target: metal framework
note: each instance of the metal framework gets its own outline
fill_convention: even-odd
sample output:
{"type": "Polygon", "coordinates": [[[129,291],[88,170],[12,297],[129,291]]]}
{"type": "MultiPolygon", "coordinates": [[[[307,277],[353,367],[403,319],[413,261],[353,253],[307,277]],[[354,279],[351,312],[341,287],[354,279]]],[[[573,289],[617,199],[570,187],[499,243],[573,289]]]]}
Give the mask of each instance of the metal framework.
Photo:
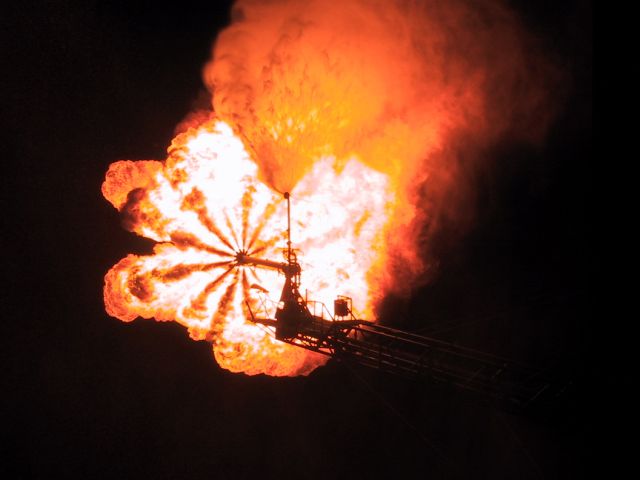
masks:
{"type": "Polygon", "coordinates": [[[252,321],[273,329],[278,340],[347,362],[355,363],[405,377],[426,378],[451,385],[502,402],[511,407],[524,410],[534,404],[548,401],[555,393],[551,383],[543,378],[540,372],[509,360],[439,340],[403,331],[356,318],[352,312],[351,298],[339,296],[334,303],[334,315],[330,313],[324,304],[303,298],[299,292],[301,269],[291,245],[289,195],[285,194],[288,206],[288,241],[284,254],[286,261],[280,262],[247,256],[245,252],[237,252],[236,265],[278,269],[285,275],[285,282],[280,299],[273,318],[265,308],[264,316],[256,315],[246,302],[252,321]]]}

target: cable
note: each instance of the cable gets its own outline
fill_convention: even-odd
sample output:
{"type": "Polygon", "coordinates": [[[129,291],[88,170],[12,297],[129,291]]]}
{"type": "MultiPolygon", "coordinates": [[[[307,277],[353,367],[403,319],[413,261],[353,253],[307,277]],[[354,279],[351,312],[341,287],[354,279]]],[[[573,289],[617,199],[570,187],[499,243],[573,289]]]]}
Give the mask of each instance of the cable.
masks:
{"type": "Polygon", "coordinates": [[[512,437],[522,452],[532,468],[532,470],[537,478],[541,479],[546,478],[539,464],[535,460],[529,452],[520,438],[513,429],[509,423],[504,415],[499,411],[494,409],[495,414],[500,418],[503,424],[509,432],[512,437]]]}
{"type": "Polygon", "coordinates": [[[383,405],[388,408],[391,412],[399,418],[401,422],[415,433],[422,442],[430,448],[447,468],[459,478],[464,478],[463,474],[454,463],[436,446],[435,442],[430,439],[425,435],[416,427],[406,419],[406,417],[387,400],[377,391],[349,365],[349,363],[344,361],[342,362],[357,380],[358,379],[378,400],[383,405]]]}

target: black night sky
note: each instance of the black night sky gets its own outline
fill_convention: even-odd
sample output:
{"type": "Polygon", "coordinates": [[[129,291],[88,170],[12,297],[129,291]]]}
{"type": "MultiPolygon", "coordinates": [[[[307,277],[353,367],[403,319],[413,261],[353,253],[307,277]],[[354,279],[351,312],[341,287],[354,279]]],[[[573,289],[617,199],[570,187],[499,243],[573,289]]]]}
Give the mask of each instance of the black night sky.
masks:
{"type": "Polygon", "coordinates": [[[279,379],[231,374],[215,365],[208,343],[191,341],[180,325],[140,320],[126,325],[103,312],[102,289],[104,272],[129,252],[147,252],[150,244],[121,228],[118,214],[99,191],[108,165],[118,159],[163,159],[177,123],[204,98],[201,73],[217,31],[229,22],[230,2],[107,2],[63,0],[54,2],[16,3],[4,8],[2,22],[3,174],[3,318],[2,468],[12,478],[324,478],[462,478],[497,479],[584,478],[589,468],[589,447],[600,417],[590,409],[599,400],[597,390],[585,395],[585,385],[602,377],[594,358],[591,280],[600,266],[593,246],[592,153],[592,2],[508,1],[571,75],[571,88],[542,148],[500,143],[487,153],[502,167],[468,172],[478,206],[473,226],[453,241],[436,243],[441,274],[406,300],[387,299],[384,323],[533,363],[554,375],[576,381],[571,395],[555,411],[534,417],[512,415],[456,391],[349,368],[333,362],[305,377],[279,379]]]}

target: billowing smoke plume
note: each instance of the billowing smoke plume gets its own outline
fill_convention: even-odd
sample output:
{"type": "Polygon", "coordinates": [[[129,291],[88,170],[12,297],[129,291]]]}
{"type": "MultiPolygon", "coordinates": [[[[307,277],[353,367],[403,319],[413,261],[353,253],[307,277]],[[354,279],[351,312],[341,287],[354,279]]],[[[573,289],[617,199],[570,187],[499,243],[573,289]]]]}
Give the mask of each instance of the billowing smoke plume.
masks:
{"type": "MultiPolygon", "coordinates": [[[[558,73],[544,58],[513,12],[499,1],[419,0],[285,0],[279,1],[239,0],[233,8],[232,24],[219,35],[214,47],[213,58],[205,70],[205,81],[212,92],[214,112],[236,128],[259,165],[262,179],[279,191],[290,190],[320,157],[333,156],[337,171],[353,156],[391,177],[397,200],[387,235],[388,250],[399,252],[402,269],[388,268],[397,280],[399,270],[411,280],[424,271],[424,250],[416,246],[420,235],[429,237],[438,227],[440,217],[454,215],[461,205],[455,202],[462,156],[473,161],[483,150],[506,135],[525,141],[540,142],[554,113],[549,93],[557,89],[558,73]]],[[[381,279],[383,290],[389,291],[391,283],[381,279]]]]}

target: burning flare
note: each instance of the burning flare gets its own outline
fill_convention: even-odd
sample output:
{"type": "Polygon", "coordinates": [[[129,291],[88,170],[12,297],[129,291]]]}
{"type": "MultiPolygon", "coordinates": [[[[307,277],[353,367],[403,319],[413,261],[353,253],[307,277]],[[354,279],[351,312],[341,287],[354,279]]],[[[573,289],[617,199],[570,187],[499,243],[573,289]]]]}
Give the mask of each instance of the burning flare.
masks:
{"type": "MultiPolygon", "coordinates": [[[[211,341],[217,361],[226,369],[253,374],[290,375],[308,372],[325,361],[323,357],[276,341],[268,330],[249,321],[248,301],[254,311],[260,308],[259,295],[266,290],[277,299],[285,279],[277,271],[235,266],[236,252],[281,260],[287,218],[282,196],[257,179],[257,166],[249,157],[240,140],[225,122],[213,119],[177,136],[170,147],[166,162],[116,162],[110,166],[102,190],[106,198],[122,212],[127,228],[157,242],[152,256],[129,255],[112,268],[105,277],[105,305],[109,314],[124,321],[131,321],[137,317],[173,320],[187,327],[191,338],[211,341]]],[[[295,245],[302,252],[300,262],[304,272],[303,285],[319,300],[328,304],[339,294],[351,295],[365,317],[371,315],[371,300],[367,280],[382,250],[380,236],[392,198],[386,176],[376,172],[353,158],[338,170],[332,157],[319,158],[313,170],[299,182],[291,194],[295,200],[293,229],[295,245]]]]}
{"type": "Polygon", "coordinates": [[[281,262],[287,216],[280,192],[290,191],[293,202],[293,240],[303,272],[301,288],[309,290],[311,298],[329,304],[337,294],[351,296],[361,317],[371,319],[377,301],[400,286],[406,294],[425,269],[432,237],[444,218],[449,226],[468,209],[460,172],[483,156],[477,153],[507,134],[520,139],[540,140],[553,114],[548,92],[557,90],[555,73],[513,15],[501,2],[358,0],[287,0],[277,1],[239,0],[234,7],[232,24],[220,33],[203,77],[212,94],[213,111],[194,113],[195,121],[172,141],[166,161],[115,162],[109,169],[101,191],[122,214],[125,227],[157,242],[152,256],[127,255],[106,274],[104,294],[107,313],[126,322],[139,317],[178,321],[194,339],[211,341],[216,359],[225,368],[250,374],[292,375],[308,372],[324,361],[311,353],[276,341],[261,327],[249,322],[246,302],[258,310],[267,294],[277,300],[284,281],[278,272],[233,264],[238,251],[281,262]]]}

